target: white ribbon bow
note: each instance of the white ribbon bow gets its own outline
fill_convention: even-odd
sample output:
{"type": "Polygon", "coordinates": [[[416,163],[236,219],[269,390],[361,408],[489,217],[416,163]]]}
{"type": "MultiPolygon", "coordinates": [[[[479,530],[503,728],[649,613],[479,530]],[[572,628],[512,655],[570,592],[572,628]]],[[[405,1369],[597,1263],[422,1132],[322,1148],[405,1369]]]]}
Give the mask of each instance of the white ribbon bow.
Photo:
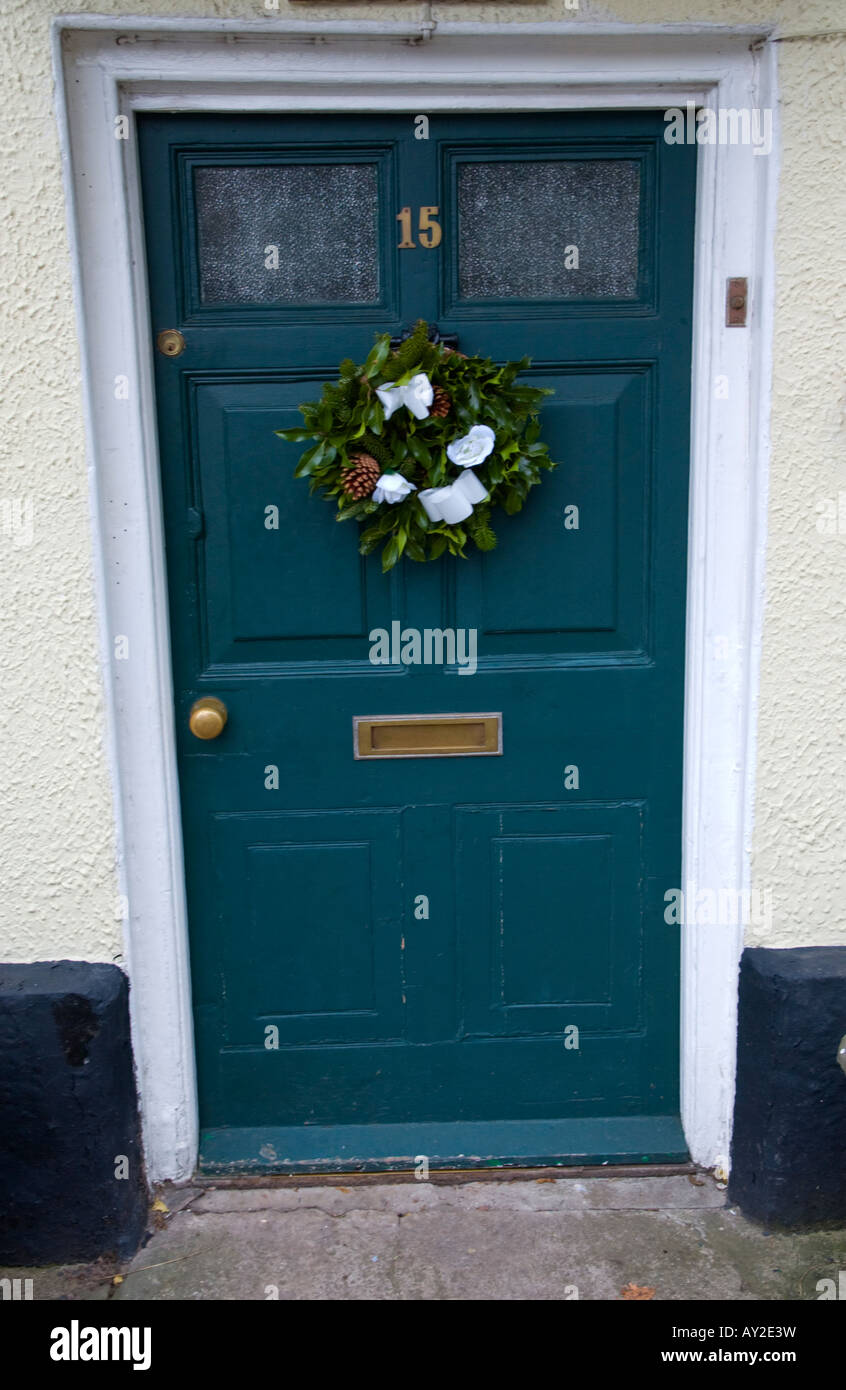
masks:
{"type": "Polygon", "coordinates": [[[422,420],[428,417],[434,396],[434,391],[426,373],[417,373],[407,384],[377,388],[376,393],[384,408],[385,420],[389,420],[396,409],[402,405],[406,406],[416,419],[422,420]]]}
{"type": "Polygon", "coordinates": [[[468,468],[461,476],[452,483],[440,488],[423,490],[419,494],[419,498],[430,520],[454,524],[461,522],[471,515],[474,509],[474,504],[486,500],[489,494],[475,474],[468,468]]]}

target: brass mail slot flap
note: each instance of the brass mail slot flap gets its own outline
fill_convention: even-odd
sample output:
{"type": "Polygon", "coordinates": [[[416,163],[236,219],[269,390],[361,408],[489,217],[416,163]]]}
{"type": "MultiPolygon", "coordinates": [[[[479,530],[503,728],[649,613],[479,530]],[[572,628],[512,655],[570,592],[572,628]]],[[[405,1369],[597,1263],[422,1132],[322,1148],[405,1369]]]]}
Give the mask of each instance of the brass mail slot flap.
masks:
{"type": "Polygon", "coordinates": [[[431,757],[497,755],[502,753],[501,714],[454,714],[450,715],[411,715],[368,717],[354,717],[354,755],[356,759],[383,757],[431,757]]]}

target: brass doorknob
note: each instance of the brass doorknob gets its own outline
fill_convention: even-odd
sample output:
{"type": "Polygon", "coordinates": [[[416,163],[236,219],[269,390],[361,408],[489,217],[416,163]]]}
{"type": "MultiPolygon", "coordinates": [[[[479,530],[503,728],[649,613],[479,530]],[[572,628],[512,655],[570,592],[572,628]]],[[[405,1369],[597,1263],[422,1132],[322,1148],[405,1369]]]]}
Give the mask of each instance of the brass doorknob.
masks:
{"type": "Polygon", "coordinates": [[[195,702],[191,709],[189,716],[189,726],[192,734],[199,739],[208,740],[218,737],[221,733],[227,721],[228,715],[227,709],[223,702],[215,697],[203,697],[195,702]]]}

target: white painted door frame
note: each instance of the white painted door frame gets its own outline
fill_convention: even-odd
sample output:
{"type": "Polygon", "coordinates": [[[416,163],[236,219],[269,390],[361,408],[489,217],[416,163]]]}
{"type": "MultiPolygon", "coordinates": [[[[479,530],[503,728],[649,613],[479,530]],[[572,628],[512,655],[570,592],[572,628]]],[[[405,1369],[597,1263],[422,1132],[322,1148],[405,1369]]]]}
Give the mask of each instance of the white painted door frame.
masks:
{"type": "MultiPolygon", "coordinates": [[[[54,57],[83,367],[102,657],[116,812],[133,1035],[149,1179],[188,1178],[196,1163],[198,1131],[186,914],[171,682],[166,579],[134,112],[139,111],[401,111],[416,113],[706,106],[775,109],[775,62],[763,31],[734,28],[592,26],[578,21],[537,24],[432,24],[124,19],[74,15],[54,23],[54,57]],[[113,659],[118,635],[129,638],[129,660],[113,659]],[[129,378],[129,400],[114,395],[118,375],[129,378]],[[129,116],[129,139],[118,139],[120,115],[129,116]]],[[[755,724],[763,582],[778,121],[772,153],[763,157],[745,145],[701,145],[697,191],[682,883],[735,891],[748,887],[755,762],[755,724]],[[751,282],[751,321],[748,329],[724,328],[725,279],[742,274],[751,282]],[[728,396],[714,388],[718,376],[727,380],[728,396]]],[[[736,1037],[736,985],[742,926],[682,928],[682,1087],[684,1128],[693,1158],[708,1166],[726,1161],[730,1134],[736,1037]]]]}

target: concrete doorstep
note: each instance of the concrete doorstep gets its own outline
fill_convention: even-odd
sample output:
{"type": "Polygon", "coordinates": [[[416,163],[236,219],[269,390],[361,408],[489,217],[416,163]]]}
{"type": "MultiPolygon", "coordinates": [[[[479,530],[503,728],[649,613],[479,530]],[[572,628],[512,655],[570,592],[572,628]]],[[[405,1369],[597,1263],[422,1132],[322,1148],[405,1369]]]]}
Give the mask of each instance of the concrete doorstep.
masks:
{"type": "Polygon", "coordinates": [[[436,1182],[335,1180],[301,1185],[162,1187],[152,1213],[153,1233],[131,1262],[120,1267],[101,1260],[94,1265],[2,1270],[0,1276],[31,1280],[34,1300],[198,1301],[235,1300],[816,1300],[830,1286],[846,1285],[846,1230],[790,1234],[768,1232],[744,1219],[709,1175],[691,1173],[671,1176],[548,1177],[491,1181],[436,1182]]]}

